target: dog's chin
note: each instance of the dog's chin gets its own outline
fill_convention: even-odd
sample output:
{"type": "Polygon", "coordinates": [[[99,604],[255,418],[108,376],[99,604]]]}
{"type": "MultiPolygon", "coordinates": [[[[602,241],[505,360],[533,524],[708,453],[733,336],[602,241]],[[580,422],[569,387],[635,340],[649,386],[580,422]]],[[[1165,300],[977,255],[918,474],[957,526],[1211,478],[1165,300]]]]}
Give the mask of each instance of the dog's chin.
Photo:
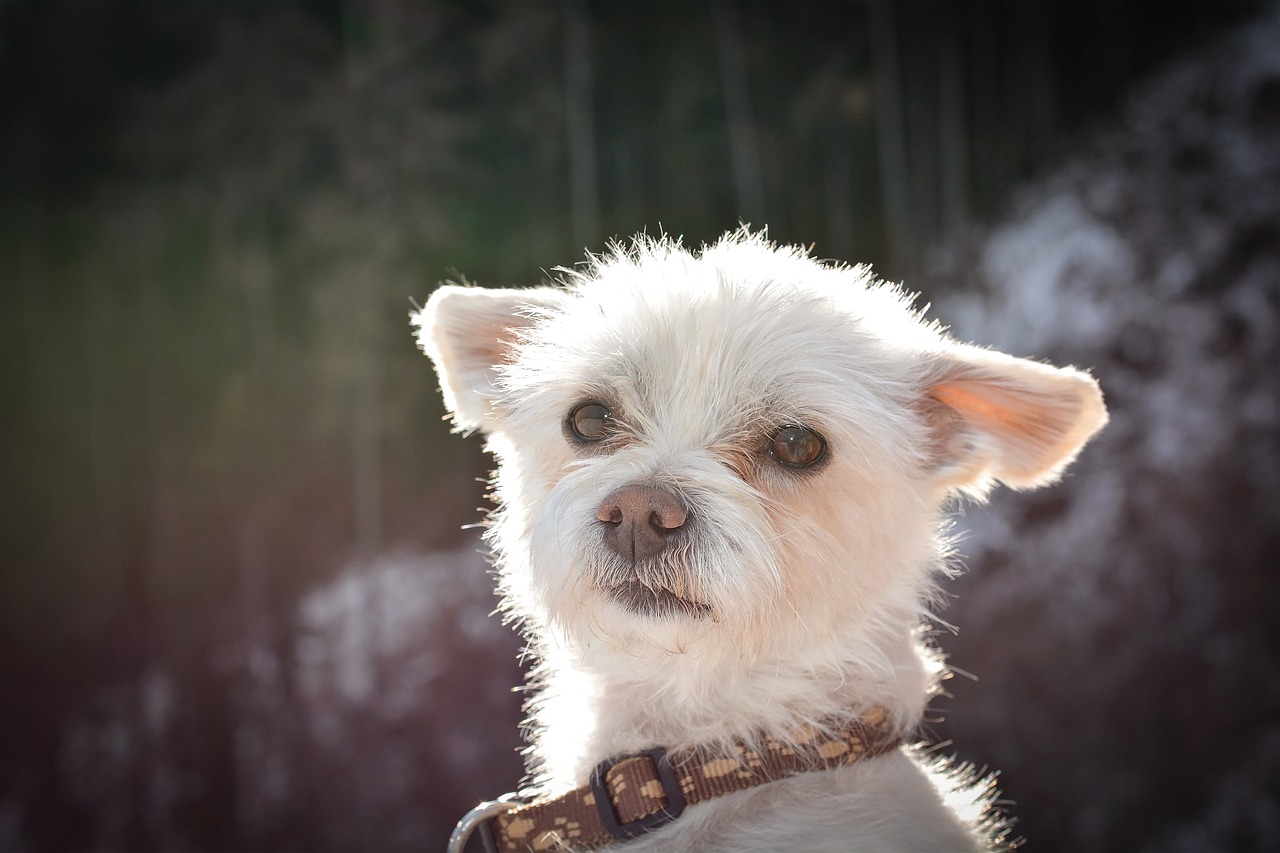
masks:
{"type": "Polygon", "coordinates": [[[713,609],[707,604],[683,597],[663,588],[651,588],[637,581],[629,581],[613,586],[601,588],[601,592],[611,601],[634,615],[654,619],[688,618],[701,619],[712,619],[713,609]]]}

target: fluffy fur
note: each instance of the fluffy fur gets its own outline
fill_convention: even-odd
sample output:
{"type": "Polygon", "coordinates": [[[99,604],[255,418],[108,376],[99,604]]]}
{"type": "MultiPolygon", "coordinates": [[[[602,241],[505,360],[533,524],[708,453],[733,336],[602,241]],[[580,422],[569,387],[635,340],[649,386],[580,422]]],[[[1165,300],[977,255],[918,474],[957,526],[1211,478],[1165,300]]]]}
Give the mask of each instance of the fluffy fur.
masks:
{"type": "MultiPolygon", "coordinates": [[[[846,718],[871,705],[888,707],[905,737],[914,733],[944,668],[925,635],[935,575],[946,570],[942,506],[956,492],[982,497],[996,480],[1020,488],[1051,483],[1107,418],[1099,389],[1086,373],[1030,362],[957,342],[913,309],[909,298],[862,267],[831,266],[742,230],[694,254],[672,240],[640,238],[563,274],[554,286],[510,291],[443,285],[413,319],[458,430],[482,430],[498,463],[490,530],[505,614],[520,623],[538,662],[529,709],[529,765],[534,793],[552,795],[585,783],[593,766],[611,755],[660,745],[672,750],[846,718]],[[605,544],[598,509],[613,491],[636,483],[675,495],[689,514],[676,545],[651,559],[627,560],[605,544]],[[825,438],[827,455],[811,468],[788,468],[768,453],[770,437],[784,425],[803,425],[825,438]],[[605,591],[628,580],[698,606],[659,613],[628,606],[605,591]],[[613,413],[606,441],[576,441],[565,421],[585,400],[603,404],[613,413]]],[[[996,847],[1004,831],[990,812],[993,786],[906,748],[845,769],[805,774],[692,807],[679,820],[623,846],[628,850],[951,850],[996,847]]]]}

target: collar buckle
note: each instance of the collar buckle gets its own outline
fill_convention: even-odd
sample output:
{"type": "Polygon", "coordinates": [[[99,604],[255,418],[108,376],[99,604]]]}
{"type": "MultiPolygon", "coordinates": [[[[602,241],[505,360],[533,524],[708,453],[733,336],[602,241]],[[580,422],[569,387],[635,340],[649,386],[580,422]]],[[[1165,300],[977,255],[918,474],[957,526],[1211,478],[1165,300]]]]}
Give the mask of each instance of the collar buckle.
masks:
{"type": "Polygon", "coordinates": [[[640,752],[615,756],[602,761],[591,773],[590,785],[601,822],[608,833],[615,839],[626,840],[646,833],[673,821],[685,811],[686,801],[674,769],[664,749],[659,747],[640,752]],[[622,761],[648,757],[656,770],[656,779],[661,785],[667,804],[657,811],[628,822],[622,821],[612,802],[605,781],[607,772],[622,761]]]}

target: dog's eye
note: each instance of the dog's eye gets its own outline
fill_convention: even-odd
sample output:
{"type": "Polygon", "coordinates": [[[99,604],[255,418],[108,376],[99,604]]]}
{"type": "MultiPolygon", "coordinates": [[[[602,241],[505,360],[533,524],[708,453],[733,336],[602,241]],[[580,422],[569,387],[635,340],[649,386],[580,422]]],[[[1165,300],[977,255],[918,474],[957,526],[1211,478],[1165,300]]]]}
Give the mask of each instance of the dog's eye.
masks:
{"type": "Polygon", "coordinates": [[[571,411],[567,420],[567,424],[574,437],[585,442],[594,442],[603,439],[612,427],[612,415],[609,409],[602,404],[595,402],[587,402],[579,405],[571,411]]]}
{"type": "Polygon", "coordinates": [[[803,426],[793,425],[782,426],[773,434],[768,452],[775,459],[784,466],[795,468],[809,468],[821,461],[826,455],[826,441],[816,432],[803,426]]]}

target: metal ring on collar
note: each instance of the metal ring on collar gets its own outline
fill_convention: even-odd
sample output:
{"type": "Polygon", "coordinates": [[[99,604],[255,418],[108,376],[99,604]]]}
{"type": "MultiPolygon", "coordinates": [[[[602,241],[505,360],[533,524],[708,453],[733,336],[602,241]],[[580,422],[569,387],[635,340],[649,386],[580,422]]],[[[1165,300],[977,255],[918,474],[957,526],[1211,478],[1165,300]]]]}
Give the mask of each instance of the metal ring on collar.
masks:
{"type": "Polygon", "coordinates": [[[498,853],[492,833],[489,829],[488,822],[492,818],[511,810],[521,804],[521,799],[516,793],[508,793],[495,800],[483,802],[469,811],[459,820],[450,837],[446,853],[462,853],[471,834],[479,828],[487,853],[498,853]]]}

